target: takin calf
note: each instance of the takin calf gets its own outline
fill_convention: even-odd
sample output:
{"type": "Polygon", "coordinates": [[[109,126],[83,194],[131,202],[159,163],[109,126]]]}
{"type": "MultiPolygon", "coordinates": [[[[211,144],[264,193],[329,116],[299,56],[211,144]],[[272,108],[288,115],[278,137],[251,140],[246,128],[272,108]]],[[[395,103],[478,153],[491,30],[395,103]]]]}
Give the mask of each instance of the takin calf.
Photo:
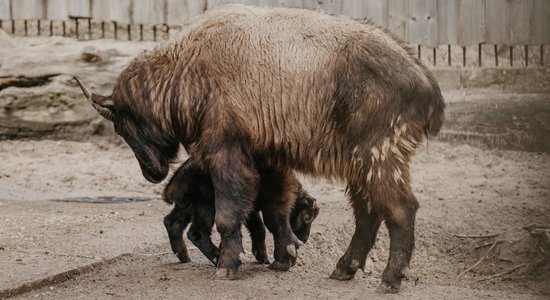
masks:
{"type": "Polygon", "coordinates": [[[276,268],[287,269],[296,250],[295,239],[289,220],[295,188],[291,181],[295,170],[306,174],[345,181],[355,220],[355,229],[350,244],[329,277],[340,280],[349,280],[363,267],[382,220],[388,228],[390,241],[389,257],[378,291],[397,293],[410,261],[414,246],[414,226],[418,202],[411,189],[410,160],[424,136],[435,136],[443,125],[445,104],[439,86],[431,73],[401,39],[383,29],[342,16],[333,16],[301,9],[277,8],[258,8],[235,5],[205,13],[201,20],[181,37],[135,58],[119,76],[111,95],[92,94],[79,82],[84,93],[101,115],[112,121],[116,132],[123,137],[134,153],[147,180],[157,184],[165,178],[181,143],[199,167],[210,174],[215,194],[215,222],[222,239],[216,278],[233,278],[237,273],[243,251],[240,230],[258,195],[267,199],[259,200],[265,224],[274,235],[276,268]],[[260,178],[269,180],[269,192],[260,191],[260,178]]]}
{"type": "MultiPolygon", "coordinates": [[[[188,158],[174,174],[165,188],[163,194],[163,201],[175,205],[174,209],[165,217],[164,222],[169,238],[172,250],[183,264],[190,261],[185,243],[182,238],[183,232],[189,223],[191,224],[187,234],[190,241],[216,266],[221,251],[212,242],[210,235],[215,221],[215,209],[214,188],[209,175],[202,172],[192,160],[188,158]]],[[[302,187],[299,181],[295,179],[297,188],[295,192],[296,202],[290,216],[290,223],[293,231],[299,240],[305,243],[308,240],[312,223],[319,213],[319,209],[315,198],[311,197],[302,187]]],[[[256,208],[245,221],[251,237],[253,254],[258,262],[268,264],[269,260],[266,252],[264,224],[258,210],[256,208]]],[[[261,184],[270,184],[265,182],[261,184]]]]}

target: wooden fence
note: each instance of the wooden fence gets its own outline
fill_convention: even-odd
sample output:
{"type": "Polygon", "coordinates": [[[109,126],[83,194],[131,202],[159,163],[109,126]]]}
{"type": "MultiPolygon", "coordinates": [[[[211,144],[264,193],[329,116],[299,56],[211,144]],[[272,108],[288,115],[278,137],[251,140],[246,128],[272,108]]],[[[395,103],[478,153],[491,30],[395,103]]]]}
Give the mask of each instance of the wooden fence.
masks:
{"type": "Polygon", "coordinates": [[[542,66],[545,55],[544,45],[550,44],[550,0],[0,0],[0,28],[17,35],[16,26],[21,22],[26,36],[33,21],[39,34],[48,30],[41,28],[48,22],[50,35],[58,35],[54,31],[54,23],[62,23],[62,35],[66,35],[66,22],[71,20],[71,33],[75,32],[79,38],[79,21],[88,23],[88,37],[92,38],[92,24],[99,22],[102,33],[100,37],[105,37],[106,25],[114,29],[114,39],[120,27],[127,28],[127,39],[132,39],[132,27],[139,27],[140,39],[143,39],[143,27],[153,27],[153,37],[157,40],[157,32],[167,33],[170,28],[185,26],[206,10],[222,4],[231,3],[240,3],[263,6],[278,6],[297,7],[323,11],[327,13],[347,15],[353,18],[369,18],[390,29],[412,43],[433,49],[433,63],[436,63],[436,48],[448,47],[448,63],[451,64],[451,46],[462,48],[463,64],[466,65],[466,48],[478,47],[480,66],[482,57],[482,46],[493,45],[497,66],[499,47],[506,45],[511,65],[514,60],[513,46],[521,46],[525,60],[525,65],[528,64],[530,52],[536,48],[542,66]]]}

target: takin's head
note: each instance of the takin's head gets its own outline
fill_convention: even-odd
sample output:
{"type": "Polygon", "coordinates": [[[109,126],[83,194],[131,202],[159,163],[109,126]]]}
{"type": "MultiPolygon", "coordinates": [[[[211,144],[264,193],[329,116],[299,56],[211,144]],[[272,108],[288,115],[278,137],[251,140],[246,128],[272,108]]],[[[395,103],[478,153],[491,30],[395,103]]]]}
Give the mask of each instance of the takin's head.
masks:
{"type": "Polygon", "coordinates": [[[296,202],[294,207],[291,212],[290,219],[291,226],[293,231],[297,238],[306,243],[310,235],[311,227],[313,222],[319,214],[319,207],[317,203],[316,199],[311,196],[304,190],[299,183],[297,191],[295,192],[296,196],[296,202]]]}
{"type": "Polygon", "coordinates": [[[179,144],[176,140],[167,138],[161,129],[160,125],[145,114],[148,108],[139,109],[128,104],[136,102],[124,98],[134,93],[123,93],[117,84],[114,89],[112,94],[108,96],[103,96],[90,92],[84,84],[76,77],[74,77],[86,97],[101,116],[112,122],[116,133],[123,137],[134,153],[138,161],[144,177],[149,181],[153,183],[159,183],[167,176],[170,163],[177,155],[179,144]]]}

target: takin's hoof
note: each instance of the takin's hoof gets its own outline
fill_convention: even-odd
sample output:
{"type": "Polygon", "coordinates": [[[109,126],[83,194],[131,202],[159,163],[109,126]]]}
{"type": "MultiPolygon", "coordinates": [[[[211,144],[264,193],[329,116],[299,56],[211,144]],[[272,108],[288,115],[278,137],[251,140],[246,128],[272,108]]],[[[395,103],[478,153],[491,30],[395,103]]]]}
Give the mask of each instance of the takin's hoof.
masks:
{"type": "Polygon", "coordinates": [[[253,251],[253,253],[258,263],[267,264],[271,263],[270,262],[268,257],[266,251],[253,251]]]}
{"type": "Polygon", "coordinates": [[[395,294],[399,292],[400,286],[400,285],[393,286],[389,284],[385,283],[382,283],[377,287],[376,292],[379,294],[395,294]]]}
{"type": "Polygon", "coordinates": [[[329,278],[339,280],[341,281],[350,280],[354,278],[356,272],[355,271],[350,273],[348,272],[343,271],[337,268],[336,268],[329,277],[329,278]]]}
{"type": "Polygon", "coordinates": [[[237,279],[237,269],[232,269],[218,268],[215,273],[214,275],[214,279],[217,280],[233,280],[237,279]]]}
{"type": "Polygon", "coordinates": [[[218,266],[217,265],[219,258],[217,257],[213,257],[210,261],[212,262],[214,266],[218,266]]]}
{"type": "Polygon", "coordinates": [[[295,266],[297,262],[297,257],[292,257],[290,258],[291,266],[295,266]]]}
{"type": "Polygon", "coordinates": [[[277,261],[275,261],[269,265],[269,268],[273,270],[280,271],[288,271],[291,265],[290,263],[285,263],[277,261]]]}
{"type": "Polygon", "coordinates": [[[181,263],[184,263],[191,262],[191,260],[187,254],[180,252],[178,252],[174,254],[178,257],[178,258],[181,263]]]}

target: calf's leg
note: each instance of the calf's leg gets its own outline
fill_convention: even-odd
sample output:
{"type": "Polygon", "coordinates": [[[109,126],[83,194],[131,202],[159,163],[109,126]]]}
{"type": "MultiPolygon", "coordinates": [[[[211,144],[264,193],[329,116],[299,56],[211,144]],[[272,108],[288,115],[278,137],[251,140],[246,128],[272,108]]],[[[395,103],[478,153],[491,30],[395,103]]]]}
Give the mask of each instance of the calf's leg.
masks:
{"type": "Polygon", "coordinates": [[[291,170],[262,169],[261,173],[262,183],[260,192],[258,198],[258,203],[261,208],[265,224],[269,231],[273,234],[274,242],[274,261],[269,267],[276,270],[286,271],[295,263],[297,255],[297,247],[303,244],[294,234],[290,225],[290,213],[291,209],[294,205],[295,199],[296,182],[293,174],[291,170]]]}
{"type": "Polygon", "coordinates": [[[269,264],[265,241],[266,235],[265,227],[261,217],[259,211],[255,211],[251,213],[246,221],[246,226],[249,231],[251,237],[252,243],[252,251],[256,259],[260,263],[269,264]]]}
{"type": "Polygon", "coordinates": [[[181,263],[185,263],[191,261],[188,254],[187,248],[182,236],[184,230],[187,226],[191,219],[191,215],[187,209],[176,204],[174,208],[164,219],[164,224],[168,234],[172,251],[177,256],[181,263]]]}
{"type": "Polygon", "coordinates": [[[220,255],[220,251],[218,247],[214,245],[211,239],[211,233],[215,218],[214,205],[214,199],[207,199],[211,201],[205,201],[200,203],[196,202],[191,226],[187,234],[190,241],[216,266],[220,255]]]}

